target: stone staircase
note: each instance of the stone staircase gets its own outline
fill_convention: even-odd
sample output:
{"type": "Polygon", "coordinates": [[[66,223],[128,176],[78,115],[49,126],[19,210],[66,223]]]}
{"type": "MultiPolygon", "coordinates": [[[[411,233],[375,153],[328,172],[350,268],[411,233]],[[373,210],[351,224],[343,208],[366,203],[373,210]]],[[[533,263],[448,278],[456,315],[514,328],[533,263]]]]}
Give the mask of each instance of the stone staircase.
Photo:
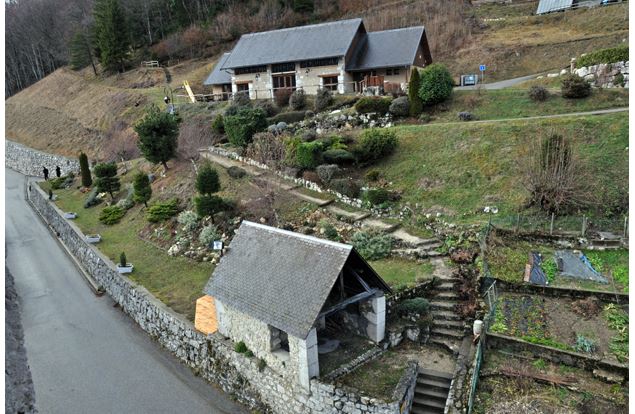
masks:
{"type": "Polygon", "coordinates": [[[440,284],[435,287],[430,293],[429,298],[431,315],[433,320],[430,335],[429,343],[438,345],[450,350],[456,355],[460,349],[460,345],[465,333],[465,328],[463,320],[455,311],[455,307],[459,299],[455,288],[455,284],[458,280],[447,267],[444,260],[441,258],[432,259],[435,269],[434,275],[441,280],[440,284]]]}
{"type": "Polygon", "coordinates": [[[413,402],[410,412],[413,414],[443,414],[445,407],[453,375],[449,373],[446,373],[420,368],[418,373],[413,402]]]}

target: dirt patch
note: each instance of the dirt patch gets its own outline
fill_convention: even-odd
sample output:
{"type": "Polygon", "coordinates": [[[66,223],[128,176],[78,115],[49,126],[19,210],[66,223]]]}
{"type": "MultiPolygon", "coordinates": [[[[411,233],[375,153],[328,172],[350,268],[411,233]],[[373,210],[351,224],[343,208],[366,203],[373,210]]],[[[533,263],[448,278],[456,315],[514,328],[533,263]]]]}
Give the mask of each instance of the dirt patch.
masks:
{"type": "Polygon", "coordinates": [[[602,308],[600,301],[595,297],[588,297],[590,298],[582,299],[578,300],[571,303],[571,310],[576,313],[588,319],[592,317],[596,316],[601,312],[602,308]]]}

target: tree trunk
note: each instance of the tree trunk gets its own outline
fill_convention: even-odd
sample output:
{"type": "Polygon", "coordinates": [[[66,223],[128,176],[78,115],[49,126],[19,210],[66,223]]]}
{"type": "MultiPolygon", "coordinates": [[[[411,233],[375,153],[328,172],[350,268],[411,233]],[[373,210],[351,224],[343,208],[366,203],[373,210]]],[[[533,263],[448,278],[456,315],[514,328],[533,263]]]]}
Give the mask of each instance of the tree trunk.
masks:
{"type": "Polygon", "coordinates": [[[167,174],[168,169],[169,169],[166,161],[162,161],[162,164],[164,168],[164,172],[166,172],[167,174]]]}

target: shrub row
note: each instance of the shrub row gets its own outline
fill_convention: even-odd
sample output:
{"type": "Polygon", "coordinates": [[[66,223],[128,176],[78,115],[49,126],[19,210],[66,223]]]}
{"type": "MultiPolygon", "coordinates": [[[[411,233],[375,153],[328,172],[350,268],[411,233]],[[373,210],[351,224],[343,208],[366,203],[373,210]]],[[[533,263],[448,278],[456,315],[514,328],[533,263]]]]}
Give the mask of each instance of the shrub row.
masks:
{"type": "Polygon", "coordinates": [[[147,217],[148,221],[155,222],[164,221],[174,216],[179,212],[178,207],[178,200],[175,198],[162,203],[158,202],[148,208],[147,217]]]}
{"type": "Polygon", "coordinates": [[[619,47],[605,49],[589,53],[577,59],[576,66],[578,68],[595,65],[603,63],[612,63],[624,61],[629,61],[629,49],[628,45],[618,46],[619,47]]]}

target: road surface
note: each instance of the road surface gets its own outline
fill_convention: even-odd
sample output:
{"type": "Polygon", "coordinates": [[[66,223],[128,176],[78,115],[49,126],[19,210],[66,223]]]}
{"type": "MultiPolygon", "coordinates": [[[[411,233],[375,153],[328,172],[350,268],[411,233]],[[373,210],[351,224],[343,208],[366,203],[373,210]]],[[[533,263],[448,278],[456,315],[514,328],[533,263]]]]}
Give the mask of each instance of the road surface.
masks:
{"type": "MultiPolygon", "coordinates": [[[[543,76],[547,73],[560,73],[560,69],[559,69],[548,72],[545,72],[538,74],[529,75],[521,77],[494,82],[490,83],[480,84],[480,88],[485,89],[501,89],[511,87],[526,81],[535,79],[542,74],[543,76]]],[[[477,86],[460,86],[454,88],[457,90],[473,90],[477,88],[477,86]]],[[[487,79],[487,71],[485,76],[487,79]]],[[[480,80],[480,73],[479,75],[478,75],[480,80]]]]}
{"type": "Polygon", "coordinates": [[[247,413],[246,409],[230,400],[228,396],[196,376],[185,366],[151,339],[105,295],[96,297],[47,229],[24,199],[24,176],[6,168],[5,186],[7,265],[14,277],[21,305],[26,350],[35,389],[36,406],[40,413],[81,414],[100,413],[247,413]]]}

